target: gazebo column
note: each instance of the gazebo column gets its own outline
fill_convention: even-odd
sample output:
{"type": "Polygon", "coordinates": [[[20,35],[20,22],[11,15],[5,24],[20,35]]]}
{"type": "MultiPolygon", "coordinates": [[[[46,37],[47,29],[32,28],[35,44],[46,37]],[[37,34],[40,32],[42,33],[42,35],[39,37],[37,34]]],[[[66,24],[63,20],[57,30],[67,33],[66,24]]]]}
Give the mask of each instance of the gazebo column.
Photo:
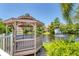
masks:
{"type": "Polygon", "coordinates": [[[13,30],[13,44],[14,42],[13,51],[13,56],[16,51],[16,40],[17,30],[17,26],[16,21],[13,25],[14,29],[13,30]]]}
{"type": "Polygon", "coordinates": [[[35,22],[33,28],[34,26],[34,47],[35,49],[34,56],[36,56],[36,24],[35,22]]]}
{"type": "MultiPolygon", "coordinates": [[[[11,34],[10,37],[11,41],[10,39],[10,50],[6,49],[9,48],[8,46],[9,42],[8,44],[7,40],[8,42],[7,37],[4,39],[3,44],[3,50],[8,51],[6,52],[10,52],[10,55],[13,55],[13,39],[11,34]]],[[[6,37],[8,35],[8,25],[6,24],[6,37]]],[[[13,31],[13,28],[12,29],[13,31]]]]}
{"type": "MultiPolygon", "coordinates": [[[[6,43],[7,39],[6,37],[5,39],[3,42],[4,46],[3,44],[4,47],[2,48],[6,51],[7,51],[6,47],[7,49],[7,41],[6,43]]],[[[5,34],[7,37],[8,31],[8,27],[7,29],[8,25],[6,25],[6,34],[5,34]]]]}

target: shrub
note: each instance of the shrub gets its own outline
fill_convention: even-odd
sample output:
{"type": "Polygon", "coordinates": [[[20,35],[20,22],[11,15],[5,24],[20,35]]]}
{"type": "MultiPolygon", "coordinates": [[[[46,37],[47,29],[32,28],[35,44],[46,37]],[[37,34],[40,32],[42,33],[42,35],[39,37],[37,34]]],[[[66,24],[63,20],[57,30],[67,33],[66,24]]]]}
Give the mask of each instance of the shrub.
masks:
{"type": "Polygon", "coordinates": [[[59,28],[62,33],[67,34],[79,34],[79,29],[78,31],[79,27],[78,24],[65,24],[67,25],[61,24],[59,28]]]}
{"type": "Polygon", "coordinates": [[[62,39],[56,39],[51,42],[45,43],[43,44],[45,45],[43,45],[46,52],[48,56],[79,56],[79,42],[75,42],[74,39],[76,39],[72,37],[74,37],[72,34],[71,38],[66,40],[62,39]]]}

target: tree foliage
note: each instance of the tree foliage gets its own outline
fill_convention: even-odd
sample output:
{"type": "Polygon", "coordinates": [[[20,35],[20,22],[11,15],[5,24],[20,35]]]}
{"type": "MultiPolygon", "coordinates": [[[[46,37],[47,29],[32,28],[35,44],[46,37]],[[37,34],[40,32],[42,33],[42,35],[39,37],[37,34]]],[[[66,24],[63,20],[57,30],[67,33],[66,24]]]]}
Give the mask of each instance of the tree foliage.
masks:
{"type": "MultiPolygon", "coordinates": [[[[23,33],[26,34],[34,34],[34,32],[33,28],[34,30],[33,26],[29,25],[27,25],[27,26],[23,28],[23,33]]],[[[38,36],[42,34],[43,34],[44,30],[44,27],[42,26],[37,26],[36,28],[36,32],[38,36]]]]}
{"type": "Polygon", "coordinates": [[[26,34],[33,34],[33,26],[30,25],[26,25],[23,29],[23,33],[26,34]]]}
{"type": "Polygon", "coordinates": [[[52,21],[51,23],[48,27],[48,29],[51,35],[55,33],[54,30],[55,29],[52,21]]]}
{"type": "MultiPolygon", "coordinates": [[[[0,20],[0,34],[6,33],[6,26],[3,22],[1,18],[0,20]]],[[[7,33],[13,32],[12,31],[11,27],[7,27],[7,33]]]]}
{"type": "Polygon", "coordinates": [[[72,23],[71,18],[71,13],[73,9],[73,4],[71,3],[62,3],[61,6],[62,13],[63,17],[68,23],[72,23]]]}
{"type": "Polygon", "coordinates": [[[53,23],[54,27],[54,28],[58,28],[60,24],[59,18],[57,18],[59,17],[55,18],[53,23]]]}
{"type": "Polygon", "coordinates": [[[43,26],[38,26],[36,30],[37,36],[38,36],[44,33],[44,31],[45,31],[43,26]]]}
{"type": "Polygon", "coordinates": [[[75,23],[79,23],[79,5],[75,10],[73,17],[74,24],[75,23]]]}
{"type": "Polygon", "coordinates": [[[79,34],[79,25],[78,27],[79,24],[61,24],[59,28],[62,33],[67,34],[79,34]]]}
{"type": "Polygon", "coordinates": [[[6,29],[5,25],[2,21],[1,19],[0,21],[0,34],[5,33],[5,29],[6,29]]]}

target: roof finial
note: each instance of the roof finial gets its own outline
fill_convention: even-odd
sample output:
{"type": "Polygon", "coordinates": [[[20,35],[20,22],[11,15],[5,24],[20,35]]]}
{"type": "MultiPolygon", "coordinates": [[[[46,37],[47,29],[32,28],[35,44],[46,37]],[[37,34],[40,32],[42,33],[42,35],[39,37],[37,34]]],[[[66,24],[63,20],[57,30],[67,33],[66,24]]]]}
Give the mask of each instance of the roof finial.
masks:
{"type": "Polygon", "coordinates": [[[24,17],[25,16],[27,16],[27,17],[31,15],[29,13],[25,13],[24,17]]]}

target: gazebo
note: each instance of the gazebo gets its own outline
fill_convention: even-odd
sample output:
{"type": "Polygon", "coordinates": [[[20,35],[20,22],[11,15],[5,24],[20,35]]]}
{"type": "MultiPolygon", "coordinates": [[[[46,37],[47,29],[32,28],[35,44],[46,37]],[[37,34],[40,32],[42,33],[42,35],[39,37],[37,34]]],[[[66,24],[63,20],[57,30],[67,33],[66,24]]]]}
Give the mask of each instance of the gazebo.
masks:
{"type": "Polygon", "coordinates": [[[10,48],[11,48],[10,51],[11,49],[10,54],[16,56],[21,56],[19,55],[23,56],[21,55],[27,55],[32,54],[36,55],[36,52],[41,48],[42,44],[42,37],[37,37],[37,35],[36,30],[37,26],[42,25],[43,26],[45,25],[41,22],[37,20],[31,16],[29,15],[24,15],[20,16],[16,18],[11,18],[4,21],[4,22],[6,25],[6,36],[7,34],[7,27],[12,27],[13,38],[12,45],[10,48]],[[25,25],[30,25],[34,28],[32,30],[34,31],[31,37],[27,38],[27,35],[26,35],[21,34],[20,36],[19,32],[24,30],[21,29],[27,26],[25,25]]]}

